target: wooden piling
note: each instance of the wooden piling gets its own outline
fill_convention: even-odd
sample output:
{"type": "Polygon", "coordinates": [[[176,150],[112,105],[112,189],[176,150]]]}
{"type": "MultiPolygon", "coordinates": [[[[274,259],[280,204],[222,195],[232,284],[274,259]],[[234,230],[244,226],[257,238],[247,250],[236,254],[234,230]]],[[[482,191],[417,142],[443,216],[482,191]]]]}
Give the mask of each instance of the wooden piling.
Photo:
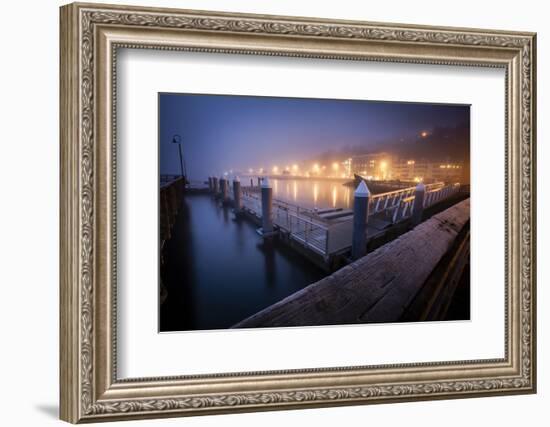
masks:
{"type": "Polygon", "coordinates": [[[422,220],[423,213],[424,207],[424,201],[426,190],[425,185],[421,182],[417,184],[415,191],[415,196],[413,204],[412,223],[417,226],[422,220]]]}
{"type": "Polygon", "coordinates": [[[263,179],[261,186],[261,195],[262,217],[262,234],[266,235],[273,232],[272,213],[272,190],[271,186],[267,177],[263,179]]]}
{"type": "Polygon", "coordinates": [[[367,226],[369,209],[370,193],[365,181],[362,180],[355,191],[354,196],[353,230],[352,237],[352,258],[356,260],[362,257],[366,254],[367,232],[367,226]]]}
{"type": "Polygon", "coordinates": [[[233,187],[234,205],[235,213],[240,213],[242,209],[241,185],[239,178],[240,177],[236,177],[233,182],[233,187]]]}
{"type": "Polygon", "coordinates": [[[218,193],[219,184],[218,182],[218,178],[216,177],[212,177],[213,185],[213,193],[216,194],[218,193]]]}
{"type": "Polygon", "coordinates": [[[220,186],[219,193],[222,200],[226,200],[227,198],[227,186],[226,179],[221,177],[220,176],[219,183],[220,181],[220,186]]]}

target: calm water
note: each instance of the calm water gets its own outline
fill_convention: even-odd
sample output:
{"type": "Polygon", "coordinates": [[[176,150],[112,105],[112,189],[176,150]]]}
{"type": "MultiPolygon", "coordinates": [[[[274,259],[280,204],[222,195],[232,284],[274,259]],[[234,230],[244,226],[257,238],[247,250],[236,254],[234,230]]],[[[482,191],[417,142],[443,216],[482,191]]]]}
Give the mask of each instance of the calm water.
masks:
{"type": "MultiPolygon", "coordinates": [[[[277,243],[265,244],[256,232],[257,227],[247,219],[234,220],[230,209],[220,207],[210,195],[190,195],[185,198],[172,232],[172,238],[167,242],[164,254],[165,267],[161,273],[169,295],[160,310],[161,331],[168,331],[227,328],[325,276],[324,272],[285,246],[277,243]]],[[[307,192],[299,193],[303,199],[312,201],[331,200],[330,187],[319,186],[315,193],[307,192]]],[[[283,185],[277,184],[277,195],[286,190],[286,181],[283,185]]]]}
{"type": "MultiPolygon", "coordinates": [[[[336,180],[332,181],[328,180],[296,179],[285,179],[269,178],[273,189],[273,197],[285,201],[309,208],[351,208],[353,205],[353,188],[345,185],[343,180],[336,180]]],[[[242,181],[243,185],[250,185],[250,179],[245,177],[242,181]]],[[[257,184],[256,177],[254,179],[255,186],[257,184]]]]}

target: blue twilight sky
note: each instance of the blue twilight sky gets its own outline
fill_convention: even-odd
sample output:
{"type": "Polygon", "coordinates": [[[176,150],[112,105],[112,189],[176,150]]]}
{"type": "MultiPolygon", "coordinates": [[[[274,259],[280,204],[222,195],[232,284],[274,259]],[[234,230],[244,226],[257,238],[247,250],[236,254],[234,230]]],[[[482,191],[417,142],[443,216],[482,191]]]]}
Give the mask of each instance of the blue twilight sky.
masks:
{"type": "MultiPolygon", "coordinates": [[[[182,146],[190,179],[203,179],[210,175],[218,175],[231,169],[245,171],[251,168],[270,168],[274,165],[284,166],[305,161],[313,161],[330,151],[328,156],[335,160],[344,159],[351,153],[387,150],[398,155],[417,143],[421,132],[426,131],[435,135],[453,133],[453,129],[466,127],[468,137],[453,138],[452,143],[469,156],[469,106],[456,105],[313,99],[212,95],[174,94],[160,93],[159,101],[160,174],[179,174],[180,167],[176,144],[171,143],[174,133],[182,136],[182,146]]],[[[437,139],[431,143],[437,148],[437,139]]]]}

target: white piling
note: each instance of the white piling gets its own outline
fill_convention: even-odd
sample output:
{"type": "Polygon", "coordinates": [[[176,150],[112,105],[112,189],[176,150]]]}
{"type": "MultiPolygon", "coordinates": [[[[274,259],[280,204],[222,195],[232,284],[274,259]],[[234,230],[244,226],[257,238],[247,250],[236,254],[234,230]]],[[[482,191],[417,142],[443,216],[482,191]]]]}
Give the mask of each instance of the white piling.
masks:
{"type": "Polygon", "coordinates": [[[216,177],[212,177],[213,185],[213,193],[216,194],[218,193],[219,185],[218,178],[216,177]]]}
{"type": "Polygon", "coordinates": [[[239,213],[242,209],[241,184],[238,176],[233,181],[234,206],[235,212],[239,213]]]}
{"type": "Polygon", "coordinates": [[[221,197],[223,202],[226,202],[228,198],[228,183],[227,179],[223,178],[220,178],[220,191],[221,197]]]}
{"type": "Polygon", "coordinates": [[[272,213],[272,190],[271,186],[267,177],[262,180],[261,189],[262,220],[262,231],[264,235],[273,232],[272,213]]]}
{"type": "Polygon", "coordinates": [[[352,259],[358,259],[362,257],[366,254],[367,234],[367,227],[369,210],[370,192],[364,180],[361,181],[354,193],[354,207],[353,224],[352,247],[352,259]]]}
{"type": "Polygon", "coordinates": [[[424,201],[426,190],[425,185],[421,182],[419,182],[416,187],[415,192],[415,196],[413,204],[412,223],[415,225],[419,224],[422,220],[423,213],[424,207],[424,201]]]}

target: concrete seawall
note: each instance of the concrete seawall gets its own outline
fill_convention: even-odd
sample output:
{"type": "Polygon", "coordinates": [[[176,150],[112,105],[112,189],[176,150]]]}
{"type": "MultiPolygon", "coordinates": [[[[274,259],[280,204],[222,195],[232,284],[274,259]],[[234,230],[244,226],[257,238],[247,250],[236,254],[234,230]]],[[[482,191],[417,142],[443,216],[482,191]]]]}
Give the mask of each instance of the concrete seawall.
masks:
{"type": "Polygon", "coordinates": [[[429,219],[405,234],[323,279],[291,295],[233,326],[235,328],[301,326],[398,321],[419,292],[438,263],[451,248],[460,232],[469,225],[470,213],[470,199],[466,199],[429,219]]]}

